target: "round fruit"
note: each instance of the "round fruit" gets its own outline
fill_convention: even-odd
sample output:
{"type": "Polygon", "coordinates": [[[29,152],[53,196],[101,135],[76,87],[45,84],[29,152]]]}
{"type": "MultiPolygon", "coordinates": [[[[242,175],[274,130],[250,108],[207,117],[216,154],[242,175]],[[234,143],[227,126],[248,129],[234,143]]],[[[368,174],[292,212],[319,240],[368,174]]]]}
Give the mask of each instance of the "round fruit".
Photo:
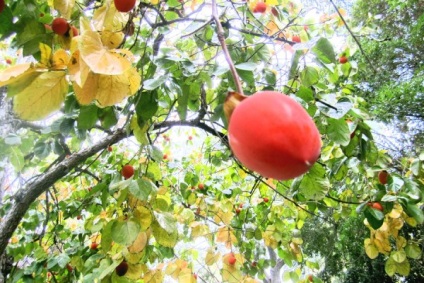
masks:
{"type": "Polygon", "coordinates": [[[114,151],[113,150],[112,146],[108,146],[107,150],[110,152],[114,151]]]}
{"type": "Polygon", "coordinates": [[[198,189],[203,190],[205,187],[203,183],[199,183],[201,184],[198,184],[198,189]]]}
{"type": "Polygon", "coordinates": [[[319,157],[321,144],[320,135],[316,126],[309,115],[302,106],[289,96],[273,91],[261,91],[241,101],[235,108],[230,118],[228,130],[230,146],[234,154],[244,166],[251,170],[255,171],[265,177],[280,180],[286,180],[295,178],[307,172],[319,157]]]}
{"type": "Polygon", "coordinates": [[[4,10],[5,6],[5,1],[4,0],[0,0],[0,13],[4,10]]]}
{"type": "Polygon", "coordinates": [[[92,250],[96,250],[98,246],[99,245],[95,242],[92,242],[90,248],[92,250]]]}
{"type": "Polygon", "coordinates": [[[51,24],[53,32],[59,35],[65,35],[68,31],[70,27],[66,19],[62,18],[55,18],[51,24]]]}
{"type": "Polygon", "coordinates": [[[261,1],[257,3],[253,11],[255,13],[263,13],[265,12],[267,8],[267,4],[261,1]]]}
{"type": "Polygon", "coordinates": [[[313,277],[314,276],[310,275],[309,274],[308,279],[310,282],[313,282],[313,277]]]}
{"type": "Polygon", "coordinates": [[[240,214],[241,210],[240,208],[236,208],[236,210],[235,211],[237,215],[240,214]]]}
{"type": "Polygon", "coordinates": [[[230,255],[228,259],[228,263],[231,265],[234,265],[236,263],[236,259],[234,255],[230,255]]]}
{"type": "Polygon", "coordinates": [[[199,278],[198,277],[196,273],[193,273],[193,278],[195,279],[199,278]]]}
{"type": "Polygon", "coordinates": [[[346,56],[342,56],[339,58],[339,62],[342,64],[344,64],[348,62],[348,58],[346,56]]]}
{"type": "Polygon", "coordinates": [[[131,178],[134,174],[134,169],[132,165],[127,165],[129,164],[125,165],[124,165],[121,171],[122,176],[126,179],[127,179],[131,178]]]}
{"type": "Polygon", "coordinates": [[[372,205],[372,208],[382,211],[384,210],[383,206],[379,203],[378,202],[374,202],[372,205]]]}
{"type": "Polygon", "coordinates": [[[387,184],[388,180],[388,176],[389,176],[388,172],[385,170],[383,170],[379,172],[378,175],[379,182],[384,185],[387,184]]]}
{"type": "Polygon", "coordinates": [[[297,35],[293,35],[292,37],[292,41],[296,43],[300,43],[301,41],[300,37],[297,35]]]}
{"type": "Polygon", "coordinates": [[[263,201],[266,203],[270,200],[266,197],[262,199],[264,200],[263,201]]]}
{"type": "Polygon", "coordinates": [[[123,276],[127,273],[128,269],[128,263],[126,261],[122,261],[116,268],[117,269],[115,269],[118,276],[123,276]]]}
{"type": "Polygon", "coordinates": [[[127,12],[131,11],[134,7],[136,2],[136,0],[114,0],[114,2],[116,9],[120,12],[127,12]]]}
{"type": "Polygon", "coordinates": [[[6,59],[6,63],[10,65],[11,63],[12,65],[12,60],[10,59],[6,59]]]}
{"type": "Polygon", "coordinates": [[[67,264],[66,267],[69,272],[72,272],[73,271],[73,267],[69,264],[67,264]]]}

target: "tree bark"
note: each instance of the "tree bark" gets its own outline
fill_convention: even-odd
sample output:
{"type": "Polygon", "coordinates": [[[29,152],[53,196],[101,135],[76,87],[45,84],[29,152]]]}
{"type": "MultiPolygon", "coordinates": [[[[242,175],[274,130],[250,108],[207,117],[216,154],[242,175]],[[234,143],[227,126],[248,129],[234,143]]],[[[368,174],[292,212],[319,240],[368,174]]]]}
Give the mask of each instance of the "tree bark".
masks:
{"type": "Polygon", "coordinates": [[[0,224],[0,256],[5,251],[9,240],[27,211],[30,205],[44,192],[57,181],[61,178],[65,176],[71,171],[88,158],[94,155],[101,150],[127,137],[127,133],[123,130],[119,129],[92,146],[71,155],[57,164],[51,167],[37,178],[27,184],[25,188],[20,189],[13,197],[14,201],[6,216],[2,220],[0,224]]]}

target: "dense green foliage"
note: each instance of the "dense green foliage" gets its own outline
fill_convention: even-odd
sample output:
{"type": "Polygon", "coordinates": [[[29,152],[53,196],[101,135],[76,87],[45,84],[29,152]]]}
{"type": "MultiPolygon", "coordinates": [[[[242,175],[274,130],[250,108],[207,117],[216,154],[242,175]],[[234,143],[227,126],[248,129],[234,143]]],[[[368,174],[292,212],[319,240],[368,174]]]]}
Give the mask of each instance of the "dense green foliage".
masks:
{"type": "MultiPolygon", "coordinates": [[[[256,1],[138,1],[131,13],[117,13],[112,0],[78,2],[61,0],[47,1],[9,1],[0,16],[0,34],[5,41],[2,51],[0,86],[7,87],[7,100],[1,104],[8,112],[1,124],[9,130],[0,138],[0,166],[5,190],[0,209],[0,254],[13,258],[11,271],[0,260],[1,269],[8,282],[161,282],[172,279],[181,282],[308,282],[323,283],[338,272],[351,271],[341,278],[350,283],[361,269],[353,269],[351,262],[360,257],[363,264],[375,268],[384,265],[384,271],[395,280],[408,277],[422,258],[421,230],[403,230],[423,224],[424,152],[394,165],[390,156],[375,143],[369,123],[372,119],[364,99],[356,95],[358,77],[370,69],[351,58],[357,47],[348,41],[343,47],[331,43],[331,35],[345,32],[342,9],[329,14],[318,15],[302,8],[301,3],[283,0],[266,1],[268,9],[263,13],[253,13],[256,1]],[[248,170],[232,155],[227,136],[228,119],[223,112],[228,92],[236,91],[250,95],[265,89],[283,92],[301,104],[316,124],[322,139],[321,155],[306,174],[287,181],[271,180],[248,170]],[[65,35],[54,34],[49,25],[57,15],[67,19],[69,26],[65,35]],[[381,182],[377,174],[383,170],[390,172],[387,181],[381,182]],[[326,252],[335,254],[343,266],[327,259],[326,252]],[[122,176],[123,165],[131,165],[135,170],[122,176]],[[126,272],[115,269],[124,261],[129,265],[126,272]],[[341,54],[349,56],[348,62],[339,63],[341,54]],[[365,256],[375,260],[366,263],[365,256]]],[[[272,138],[274,129],[268,129],[257,134],[272,138]]]]}

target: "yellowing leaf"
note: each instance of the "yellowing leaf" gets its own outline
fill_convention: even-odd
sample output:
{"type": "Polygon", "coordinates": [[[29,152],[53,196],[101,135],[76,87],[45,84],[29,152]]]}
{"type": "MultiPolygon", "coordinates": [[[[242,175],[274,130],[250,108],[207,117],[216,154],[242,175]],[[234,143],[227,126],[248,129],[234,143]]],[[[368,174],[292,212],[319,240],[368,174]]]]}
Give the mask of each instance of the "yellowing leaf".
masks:
{"type": "Polygon", "coordinates": [[[150,227],[153,218],[150,209],[144,206],[138,206],[135,211],[134,214],[135,220],[136,218],[139,222],[142,230],[145,230],[150,227]]]}
{"type": "Polygon", "coordinates": [[[368,237],[364,242],[365,250],[367,255],[370,259],[374,259],[378,257],[379,253],[379,252],[376,246],[371,241],[368,237]]]}
{"type": "Polygon", "coordinates": [[[85,105],[90,103],[94,100],[96,100],[100,107],[112,106],[120,102],[128,96],[133,95],[139,88],[141,81],[141,77],[134,68],[130,68],[121,75],[103,75],[90,72],[82,88],[75,84],[74,83],[74,88],[77,99],[81,104],[85,105]]]}
{"type": "Polygon", "coordinates": [[[176,230],[170,233],[168,232],[160,226],[158,222],[157,223],[156,221],[152,223],[152,232],[155,239],[158,244],[163,246],[172,248],[176,245],[178,238],[178,233],[176,230]]]}
{"type": "Polygon", "coordinates": [[[73,8],[75,4],[75,0],[54,0],[54,9],[58,11],[61,15],[62,17],[66,18],[70,18],[72,11],[73,8]]]}
{"type": "Polygon", "coordinates": [[[104,46],[108,48],[109,49],[114,49],[119,47],[119,46],[122,42],[125,36],[123,32],[118,31],[114,32],[105,30],[106,31],[101,32],[101,40],[104,46]]]}
{"type": "Polygon", "coordinates": [[[205,261],[206,265],[210,266],[216,263],[220,257],[220,253],[215,251],[213,248],[210,248],[207,253],[205,259],[205,261]]]}
{"type": "Polygon", "coordinates": [[[98,74],[109,75],[122,75],[127,70],[132,66],[129,61],[120,55],[110,51],[103,46],[100,35],[98,33],[91,31],[87,31],[80,36],[80,45],[81,57],[93,72],[98,74]]]}
{"type": "Polygon", "coordinates": [[[121,13],[117,11],[115,6],[110,3],[114,1],[110,1],[105,4],[95,11],[92,22],[94,26],[95,30],[102,31],[106,30],[113,31],[122,31],[124,28],[128,20],[128,13],[121,13]]]}
{"type": "Polygon", "coordinates": [[[396,267],[396,272],[401,275],[404,276],[408,276],[410,272],[410,264],[409,260],[406,260],[401,263],[398,263],[396,267]]]}
{"type": "Polygon", "coordinates": [[[41,54],[40,64],[45,67],[50,67],[51,65],[52,49],[47,45],[43,43],[41,43],[40,42],[39,47],[41,54]]]}
{"type": "Polygon", "coordinates": [[[231,228],[225,226],[220,228],[219,227],[216,238],[216,242],[220,242],[225,243],[225,244],[227,248],[231,248],[231,246],[237,243],[237,239],[233,233],[231,229],[231,228]]]}
{"type": "Polygon", "coordinates": [[[66,79],[66,73],[61,71],[49,72],[42,73],[38,76],[29,84],[22,88],[22,86],[16,86],[16,83],[9,86],[13,93],[13,88],[18,87],[20,90],[14,98],[14,110],[23,120],[38,120],[43,118],[54,111],[59,109],[64,100],[69,88],[69,85],[66,79]]]}
{"type": "Polygon", "coordinates": [[[189,268],[185,268],[181,270],[178,276],[178,282],[181,283],[195,283],[196,281],[196,280],[193,275],[192,270],[189,268]]]}
{"type": "Polygon", "coordinates": [[[57,70],[60,69],[66,69],[68,64],[69,64],[70,57],[68,53],[64,50],[63,49],[59,49],[53,54],[52,61],[52,67],[57,70]]]}
{"type": "MultiPolygon", "coordinates": [[[[25,63],[27,64],[21,64],[15,65],[7,69],[0,73],[0,87],[5,85],[12,84],[18,81],[23,82],[36,77],[36,75],[32,74],[37,70],[29,63],[25,63]]],[[[11,96],[8,92],[8,96],[10,97],[11,96]]]]}
{"type": "Polygon", "coordinates": [[[140,232],[135,240],[132,244],[132,245],[128,247],[129,252],[132,253],[138,253],[142,251],[145,247],[147,244],[148,240],[147,233],[145,232],[140,232]]]}
{"type": "Polygon", "coordinates": [[[191,230],[191,237],[194,238],[208,235],[210,232],[210,231],[208,226],[202,223],[198,222],[193,222],[190,224],[191,230]]]}
{"type": "Polygon", "coordinates": [[[144,282],[155,283],[162,283],[164,278],[164,276],[163,272],[159,269],[155,269],[148,272],[146,274],[143,278],[144,280],[144,282]]]}

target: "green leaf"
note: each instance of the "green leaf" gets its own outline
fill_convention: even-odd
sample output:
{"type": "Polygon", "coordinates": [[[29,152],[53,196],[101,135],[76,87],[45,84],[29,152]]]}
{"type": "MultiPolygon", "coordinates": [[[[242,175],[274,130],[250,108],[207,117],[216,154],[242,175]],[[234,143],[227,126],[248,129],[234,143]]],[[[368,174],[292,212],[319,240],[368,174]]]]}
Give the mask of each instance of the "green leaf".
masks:
{"type": "Polygon", "coordinates": [[[148,92],[142,93],[140,94],[138,102],[136,106],[136,111],[139,127],[143,127],[146,122],[155,115],[159,107],[158,104],[156,97],[157,96],[156,92],[150,91],[152,92],[148,92]]]}
{"type": "Polygon", "coordinates": [[[301,75],[300,73],[302,83],[305,87],[309,87],[317,83],[319,79],[319,74],[316,68],[309,66],[308,66],[302,70],[301,75]]]}
{"type": "Polygon", "coordinates": [[[102,229],[101,246],[102,251],[107,252],[110,250],[113,240],[112,238],[113,230],[112,231],[113,226],[116,221],[117,220],[113,220],[109,222],[108,222],[104,228],[102,229]]]}
{"type": "Polygon", "coordinates": [[[409,203],[406,206],[406,213],[410,216],[414,218],[417,222],[417,223],[422,224],[424,221],[424,215],[423,211],[415,204],[409,203]]]}
{"type": "Polygon", "coordinates": [[[348,126],[344,119],[337,119],[329,118],[328,121],[327,133],[330,139],[334,142],[339,144],[343,146],[347,146],[350,142],[350,131],[348,126]]]}
{"type": "Polygon", "coordinates": [[[169,233],[171,233],[175,231],[177,231],[177,224],[176,220],[172,215],[172,214],[166,212],[162,212],[160,213],[154,212],[154,216],[155,216],[158,223],[163,229],[169,233]]]}
{"type": "Polygon", "coordinates": [[[77,120],[77,127],[81,129],[87,130],[93,128],[96,123],[98,118],[97,113],[98,107],[95,105],[91,105],[87,106],[82,106],[77,120]]]}
{"type": "Polygon", "coordinates": [[[303,51],[301,50],[297,50],[292,58],[291,65],[289,73],[289,80],[295,79],[296,75],[297,75],[298,71],[299,60],[303,54],[303,51]]]}
{"type": "Polygon", "coordinates": [[[422,255],[422,253],[421,249],[419,245],[414,243],[408,243],[406,247],[405,246],[405,250],[407,257],[414,259],[420,259],[422,255]]]}
{"type": "Polygon", "coordinates": [[[110,129],[113,126],[117,124],[118,120],[117,114],[116,113],[114,107],[105,107],[107,108],[99,109],[98,110],[98,115],[101,122],[102,127],[106,129],[110,129]]]}
{"type": "Polygon", "coordinates": [[[372,228],[376,230],[377,229],[381,227],[384,221],[384,215],[381,211],[367,207],[364,211],[365,216],[372,228]]]}
{"type": "Polygon", "coordinates": [[[57,261],[58,265],[62,268],[65,268],[66,266],[70,261],[71,260],[69,256],[65,253],[62,253],[57,256],[57,261]]]}
{"type": "Polygon", "coordinates": [[[389,276],[393,276],[396,272],[396,262],[391,258],[390,258],[386,261],[385,266],[385,271],[389,276]]]}
{"type": "Polygon", "coordinates": [[[245,62],[247,63],[242,63],[235,65],[235,68],[239,70],[249,71],[253,71],[257,68],[257,64],[252,62],[245,62]]]}
{"type": "Polygon", "coordinates": [[[21,138],[18,136],[14,134],[9,134],[4,140],[7,145],[17,145],[21,144],[21,138]]]}
{"type": "MultiPolygon", "coordinates": [[[[151,79],[145,80],[143,84],[143,88],[146,90],[153,90],[157,88],[163,84],[167,79],[167,76],[162,75],[155,79],[151,79]]],[[[175,64],[175,62],[172,62],[172,64],[175,64]]]]}
{"type": "Polygon", "coordinates": [[[152,228],[152,233],[155,238],[157,243],[162,246],[167,247],[173,248],[176,244],[178,239],[178,234],[177,230],[175,230],[170,233],[169,233],[164,229],[161,227],[157,221],[154,221],[151,226],[152,228]]]}
{"type": "Polygon", "coordinates": [[[328,39],[326,38],[320,38],[316,43],[314,47],[312,47],[311,51],[315,54],[318,60],[325,64],[334,63],[336,63],[336,56],[332,45],[328,39]]]}
{"type": "Polygon", "coordinates": [[[17,172],[20,172],[23,168],[25,166],[25,162],[23,153],[18,148],[12,147],[9,150],[9,159],[11,163],[17,172]]]}
{"type": "Polygon", "coordinates": [[[398,250],[400,251],[395,251],[391,253],[390,257],[393,258],[394,261],[398,263],[400,263],[404,262],[406,258],[406,254],[404,250],[398,250]]]}
{"type": "Polygon", "coordinates": [[[325,174],[325,169],[319,164],[314,164],[314,165],[307,174],[304,175],[301,181],[299,188],[299,192],[307,199],[319,200],[323,199],[328,191],[329,187],[330,187],[328,181],[324,178],[325,174]]]}
{"type": "Polygon", "coordinates": [[[296,95],[306,102],[309,102],[314,100],[314,95],[312,89],[308,87],[301,85],[296,95]]]}
{"type": "Polygon", "coordinates": [[[140,224],[131,220],[121,220],[121,219],[113,223],[112,229],[113,233],[112,234],[112,239],[117,243],[127,246],[131,245],[133,243],[137,236],[140,231],[140,224]]]}
{"type": "Polygon", "coordinates": [[[404,276],[408,276],[410,272],[410,265],[409,260],[406,260],[402,262],[397,264],[396,268],[396,272],[400,275],[404,276]]]}
{"type": "Polygon", "coordinates": [[[45,158],[50,154],[51,148],[50,143],[49,143],[45,141],[39,141],[35,144],[34,151],[35,155],[40,159],[44,159],[45,158]]]}
{"type": "Polygon", "coordinates": [[[157,188],[156,187],[151,181],[143,179],[140,179],[136,180],[132,180],[128,188],[129,188],[130,193],[140,200],[145,201],[147,201],[152,191],[156,192],[157,188]]]}
{"type": "Polygon", "coordinates": [[[13,15],[10,8],[6,6],[0,15],[0,35],[7,35],[12,33],[13,25],[13,15]]]}

